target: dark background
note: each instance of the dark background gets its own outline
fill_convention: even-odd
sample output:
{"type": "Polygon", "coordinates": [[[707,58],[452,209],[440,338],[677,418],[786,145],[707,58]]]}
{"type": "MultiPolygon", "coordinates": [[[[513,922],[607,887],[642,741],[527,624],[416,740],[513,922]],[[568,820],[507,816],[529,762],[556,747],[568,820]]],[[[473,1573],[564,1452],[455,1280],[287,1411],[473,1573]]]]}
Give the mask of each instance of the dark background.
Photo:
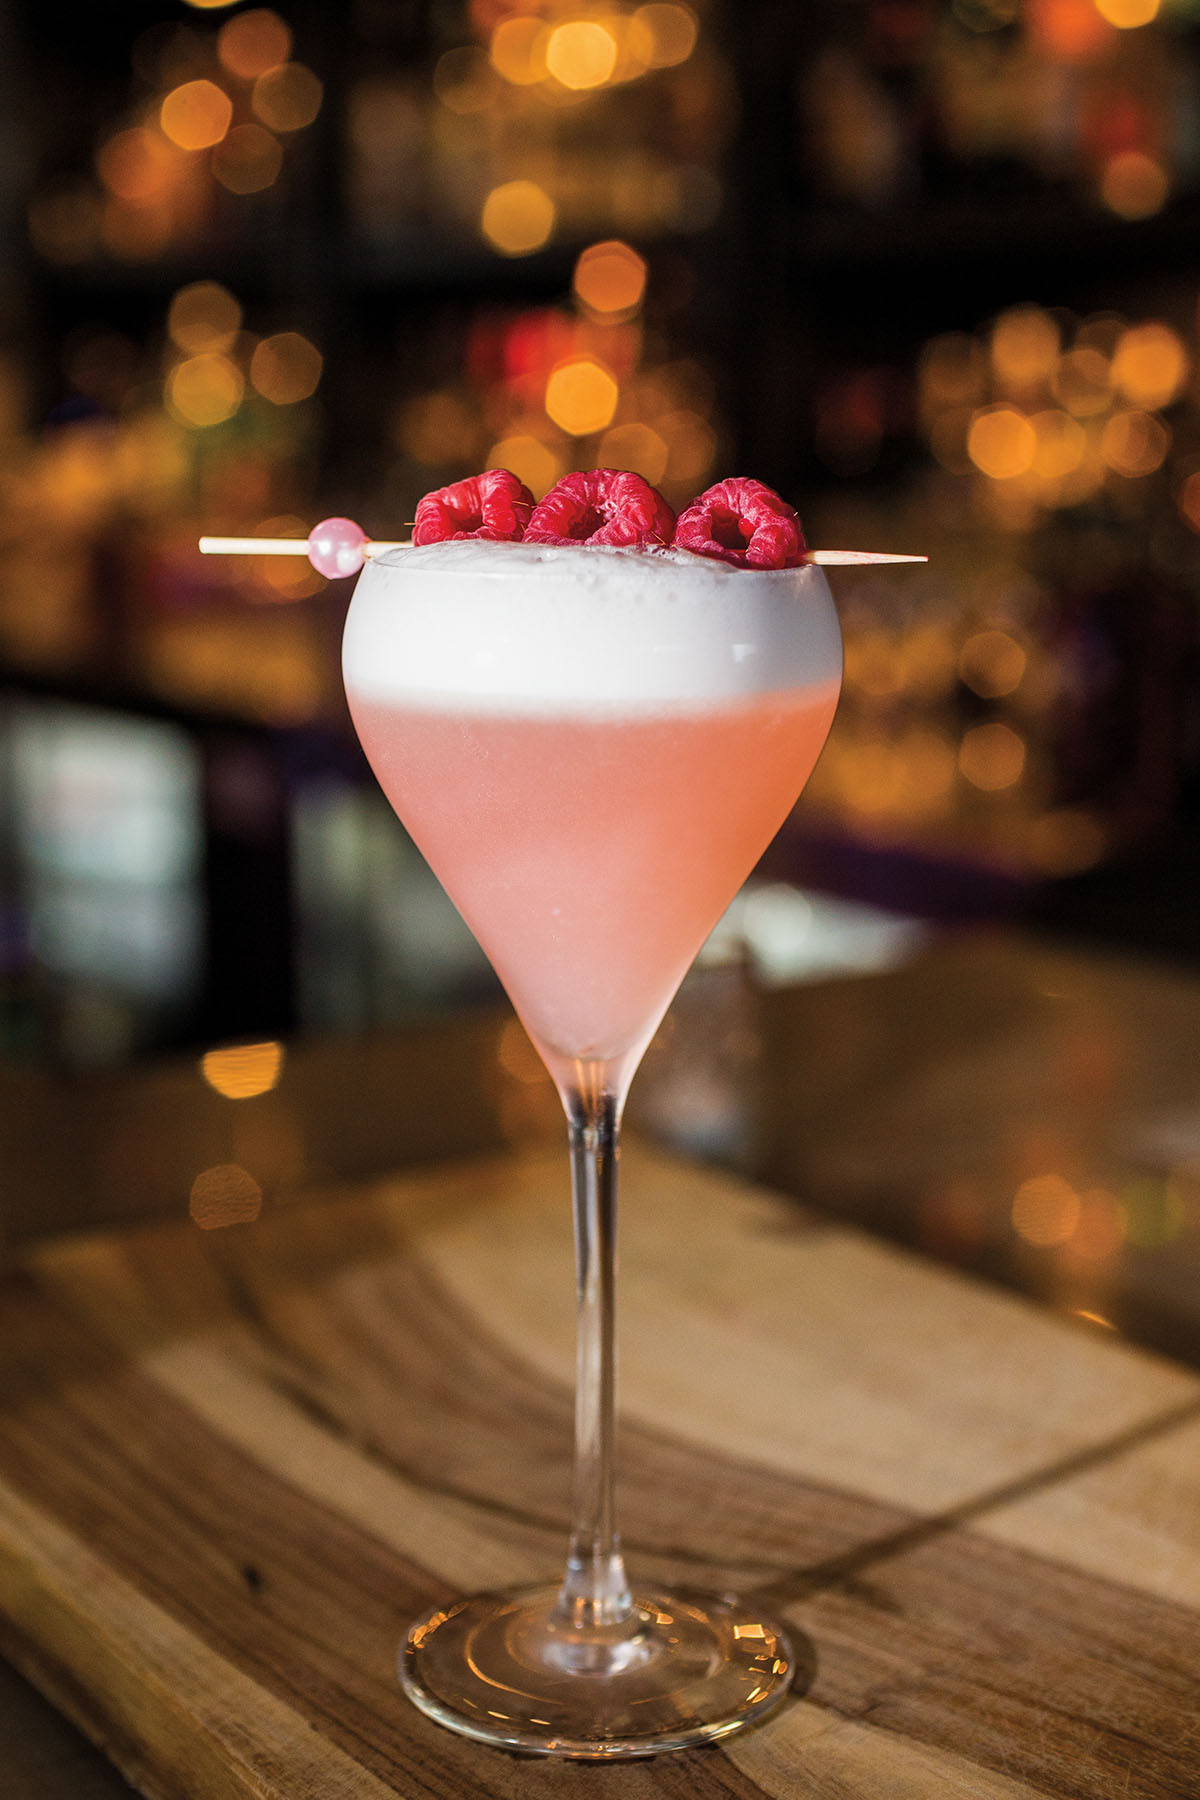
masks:
{"type": "Polygon", "coordinates": [[[320,516],[347,512],[377,536],[402,535],[421,492],[500,460],[542,490],[565,468],[613,462],[641,467],[677,506],[724,473],[756,473],[798,504],[812,543],[929,551],[929,569],[837,578],[847,644],[846,695],[825,758],[764,874],[894,912],[947,921],[1002,918],[1183,962],[1197,959],[1196,604],[1200,555],[1200,390],[1196,382],[1200,139],[1195,10],[1127,0],[842,0],[838,5],[404,4],[60,7],[0,5],[0,685],[0,989],[6,1054],[85,1068],[228,1038],[382,1025],[494,995],[490,974],[379,800],[349,731],[337,680],[337,643],[347,592],[298,564],[204,563],[193,548],[200,531],[304,533],[320,516]],[[244,18],[309,73],[296,116],[230,66],[228,29],[244,18]],[[556,368],[598,363],[618,390],[610,420],[552,417],[544,402],[556,368]],[[197,81],[229,112],[224,138],[189,149],[166,133],[164,100],[197,81]],[[619,308],[588,302],[579,257],[611,242],[646,277],[641,295],[619,308]],[[188,345],[172,336],[173,301],[200,282],[233,296],[235,326],[188,345]],[[520,203],[489,239],[488,195],[531,182],[554,217],[540,239],[520,203]]]}

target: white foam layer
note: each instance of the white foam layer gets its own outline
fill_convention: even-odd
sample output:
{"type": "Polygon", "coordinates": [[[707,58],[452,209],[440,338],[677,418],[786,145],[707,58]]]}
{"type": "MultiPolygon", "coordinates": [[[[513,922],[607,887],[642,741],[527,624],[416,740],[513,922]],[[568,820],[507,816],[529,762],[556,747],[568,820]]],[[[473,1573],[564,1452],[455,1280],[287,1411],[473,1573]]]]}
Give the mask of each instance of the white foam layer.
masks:
{"type": "Polygon", "coordinates": [[[347,690],[355,697],[392,703],[467,706],[503,711],[569,712],[713,704],[771,692],[836,687],[841,675],[841,641],[830,591],[821,570],[811,565],[784,571],[745,571],[685,552],[500,544],[469,540],[390,552],[368,563],[359,578],[346,623],[342,663],[347,690]]]}

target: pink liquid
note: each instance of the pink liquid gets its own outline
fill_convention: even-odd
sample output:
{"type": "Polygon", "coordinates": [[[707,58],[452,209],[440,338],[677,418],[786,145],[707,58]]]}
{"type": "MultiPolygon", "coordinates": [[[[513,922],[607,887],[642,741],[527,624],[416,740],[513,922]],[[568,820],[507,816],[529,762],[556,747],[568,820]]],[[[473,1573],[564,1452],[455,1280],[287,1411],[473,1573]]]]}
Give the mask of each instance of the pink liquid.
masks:
{"type": "Polygon", "coordinates": [[[697,951],[788,814],[819,755],[835,710],[835,684],[692,712],[603,718],[488,715],[406,707],[348,696],[359,739],[390,802],[486,952],[535,1042],[550,1061],[612,1062],[640,1055],[697,951]]]}

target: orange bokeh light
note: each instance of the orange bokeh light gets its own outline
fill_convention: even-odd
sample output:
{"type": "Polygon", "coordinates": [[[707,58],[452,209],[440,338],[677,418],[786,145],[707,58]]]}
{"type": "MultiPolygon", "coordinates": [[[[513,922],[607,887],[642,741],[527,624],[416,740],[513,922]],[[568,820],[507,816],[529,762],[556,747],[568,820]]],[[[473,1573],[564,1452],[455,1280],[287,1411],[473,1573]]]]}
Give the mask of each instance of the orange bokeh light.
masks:
{"type": "Polygon", "coordinates": [[[1177,500],[1178,509],[1183,520],[1192,530],[1200,534],[1200,471],[1194,471],[1186,477],[1181,486],[1177,500]]]}
{"type": "Polygon", "coordinates": [[[318,115],[323,99],[323,86],[318,77],[303,63],[287,62],[268,70],[256,79],[252,93],[252,107],[259,120],[272,131],[288,133],[302,129],[312,123],[318,115]]]}
{"type": "Polygon", "coordinates": [[[959,751],[959,767],[966,780],[983,792],[999,792],[1018,784],[1025,769],[1026,751],[1024,741],[1011,727],[997,721],[974,726],[964,734],[959,751]]]}
{"type": "Polygon", "coordinates": [[[215,1091],[228,1098],[245,1098],[268,1092],[276,1086],[283,1066],[284,1054],[282,1045],[277,1042],[264,1042],[210,1050],[203,1055],[200,1065],[203,1078],[215,1091]]]}
{"type": "Polygon", "coordinates": [[[1069,63],[1089,60],[1105,47],[1111,37],[1112,27],[1101,17],[1093,0],[1026,0],[1026,26],[1035,42],[1057,60],[1069,63]]]}
{"type": "Polygon", "coordinates": [[[662,436],[650,426],[640,423],[628,423],[614,426],[605,433],[600,442],[595,460],[597,467],[634,470],[655,487],[666,477],[670,453],[668,445],[662,436]]]}
{"type": "Polygon", "coordinates": [[[233,416],[240,406],[244,391],[244,379],[236,364],[221,351],[209,351],[192,356],[179,363],[168,378],[166,397],[170,411],[182,424],[198,428],[207,428],[223,423],[233,416]]]}
{"type": "Polygon", "coordinates": [[[480,223],[483,234],[494,247],[505,255],[516,256],[529,254],[543,247],[552,235],[556,220],[556,211],[553,201],[539,185],[527,180],[517,180],[500,185],[489,193],[483,206],[480,223]]]}
{"type": "Polygon", "coordinates": [[[1190,360],[1182,339],[1168,326],[1157,321],[1129,328],[1118,341],[1112,364],[1112,382],[1134,407],[1156,409],[1171,404],[1183,392],[1190,374],[1190,360]]]}
{"type": "Polygon", "coordinates": [[[257,392],[276,406],[295,404],[310,397],[318,387],[323,367],[323,358],[317,347],[300,333],[288,331],[265,338],[255,347],[250,366],[251,382],[257,392]]]}
{"type": "Polygon", "coordinates": [[[618,239],[592,245],[581,254],[576,265],[573,284],[578,297],[592,312],[605,315],[631,315],[641,303],[646,286],[647,268],[644,259],[629,245],[618,239]]]}
{"type": "Polygon", "coordinates": [[[1168,197],[1170,185],[1167,172],[1161,161],[1141,150],[1131,149],[1116,153],[1105,163],[1100,180],[1101,197],[1110,210],[1122,218],[1134,220],[1150,217],[1162,209],[1168,197]]]}
{"type": "Polygon", "coordinates": [[[1134,29],[1150,23],[1158,16],[1161,0],[1093,0],[1100,17],[1118,29],[1134,29]]]}
{"type": "Polygon", "coordinates": [[[203,1229],[216,1229],[238,1224],[251,1223],[260,1216],[263,1196],[260,1184],[241,1165],[229,1163],[216,1165],[201,1172],[192,1183],[189,1204],[190,1217],[203,1229]]]}
{"type": "Polygon", "coordinates": [[[493,445],[486,458],[486,468],[506,468],[525,483],[537,499],[541,498],[565,471],[565,461],[553,448],[532,435],[519,433],[505,438],[493,445]]]}
{"type": "Polygon", "coordinates": [[[178,157],[176,147],[158,131],[145,127],[133,127],[116,134],[101,145],[96,157],[97,171],[104,186],[119,199],[131,205],[149,204],[162,198],[174,185],[182,159],[178,157]]]}
{"type": "Polygon", "coordinates": [[[1006,480],[1025,474],[1032,466],[1037,447],[1036,433],[1023,413],[1008,405],[999,404],[980,409],[973,417],[967,436],[967,451],[971,460],[983,473],[996,480],[1006,480]]]}
{"type": "Polygon", "coordinates": [[[270,187],[280,175],[283,159],[283,150],[277,139],[263,127],[251,121],[232,127],[223,142],[213,150],[213,172],[217,180],[229,191],[239,195],[260,192],[270,187]]]}
{"type": "Polygon", "coordinates": [[[1058,481],[1080,467],[1087,451],[1087,436],[1082,426],[1064,410],[1047,409],[1033,415],[1030,421],[1035,434],[1036,446],[1032,464],[1033,473],[1048,482],[1058,481]]]}
{"type": "Polygon", "coordinates": [[[691,8],[685,5],[654,0],[637,8],[630,22],[630,35],[635,40],[637,54],[649,67],[668,67],[680,64],[687,60],[695,49],[699,34],[699,22],[691,8]]]}
{"type": "Polygon", "coordinates": [[[981,697],[991,699],[1003,697],[1015,691],[1024,677],[1028,659],[1024,648],[1007,633],[997,630],[986,630],[972,635],[963,645],[958,659],[958,670],[965,684],[981,697]]]}
{"type": "Polygon", "coordinates": [[[1082,1208],[1079,1196],[1064,1178],[1055,1174],[1045,1174],[1026,1180],[1018,1189],[1012,1202],[1011,1215],[1014,1228],[1026,1241],[1039,1247],[1052,1247],[1065,1243],[1076,1231],[1080,1223],[1082,1208]]]}
{"type": "Polygon", "coordinates": [[[584,356],[570,359],[560,364],[551,373],[545,390],[545,410],[555,424],[572,436],[583,436],[605,430],[612,421],[619,398],[619,387],[611,373],[594,358],[584,356]]]}
{"type": "Polygon", "coordinates": [[[1111,374],[1108,360],[1100,349],[1090,344],[1077,346],[1063,355],[1052,378],[1051,385],[1054,395],[1071,414],[1077,417],[1089,417],[1108,410],[1111,398],[1111,374]]]}
{"type": "Polygon", "coordinates": [[[232,124],[233,107],[229,96],[215,82],[202,78],[181,84],[166,96],[160,107],[159,120],[164,135],[183,150],[195,151],[212,147],[223,139],[232,124]]]}
{"type": "Polygon", "coordinates": [[[993,327],[990,347],[993,366],[999,381],[1019,389],[1037,385],[1048,380],[1056,365],[1060,347],[1060,331],[1057,323],[1050,314],[1037,307],[1014,308],[999,317],[993,327]]]}
{"type": "Polygon", "coordinates": [[[510,84],[520,86],[533,85],[545,79],[547,73],[546,50],[549,33],[539,17],[511,17],[500,21],[492,34],[489,50],[492,67],[510,84]]]}
{"type": "Polygon", "coordinates": [[[617,64],[618,48],[616,38],[606,25],[594,20],[579,19],[565,22],[553,28],[546,42],[545,60],[547,72],[566,88],[577,91],[587,90],[601,86],[611,79],[617,64]]]}
{"type": "Polygon", "coordinates": [[[242,321],[242,306],[228,289],[216,282],[202,281],[189,284],[177,290],[168,308],[167,329],[171,340],[182,350],[190,354],[226,349],[233,343],[242,321]]]}
{"type": "Polygon", "coordinates": [[[267,8],[255,8],[234,17],[223,26],[218,36],[217,45],[219,59],[228,72],[243,80],[251,81],[288,60],[292,44],[291,29],[278,14],[267,8]]]}
{"type": "Polygon", "coordinates": [[[1167,427],[1153,415],[1140,410],[1117,412],[1106,422],[1100,443],[1100,451],[1104,461],[1115,473],[1131,479],[1151,475],[1162,466],[1170,449],[1171,435],[1167,427]]]}

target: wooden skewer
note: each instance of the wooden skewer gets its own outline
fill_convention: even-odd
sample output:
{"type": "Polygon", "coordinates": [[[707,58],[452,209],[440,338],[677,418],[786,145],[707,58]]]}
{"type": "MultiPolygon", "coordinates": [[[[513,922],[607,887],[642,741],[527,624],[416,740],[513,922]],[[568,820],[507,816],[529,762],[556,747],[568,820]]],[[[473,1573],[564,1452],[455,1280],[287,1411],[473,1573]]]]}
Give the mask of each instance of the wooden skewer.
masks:
{"type": "MultiPolygon", "coordinates": [[[[309,547],[307,539],[202,536],[199,540],[199,550],[205,554],[248,555],[307,555],[309,547]]],[[[928,562],[928,556],[897,553],[841,550],[810,550],[803,557],[806,562],[824,566],[878,565],[928,562]]],[[[376,557],[385,552],[412,547],[410,541],[369,540],[364,546],[364,555],[368,558],[376,557]]]]}
{"type": "Polygon", "coordinates": [[[814,550],[806,553],[804,561],[823,566],[840,566],[921,563],[928,563],[928,555],[844,550],[814,550]]]}
{"type": "MultiPolygon", "coordinates": [[[[308,555],[309,540],[259,537],[230,537],[204,536],[199,539],[199,550],[205,554],[254,555],[308,555]]],[[[412,547],[408,541],[369,540],[364,546],[364,556],[374,557],[391,550],[412,547]]]]}

